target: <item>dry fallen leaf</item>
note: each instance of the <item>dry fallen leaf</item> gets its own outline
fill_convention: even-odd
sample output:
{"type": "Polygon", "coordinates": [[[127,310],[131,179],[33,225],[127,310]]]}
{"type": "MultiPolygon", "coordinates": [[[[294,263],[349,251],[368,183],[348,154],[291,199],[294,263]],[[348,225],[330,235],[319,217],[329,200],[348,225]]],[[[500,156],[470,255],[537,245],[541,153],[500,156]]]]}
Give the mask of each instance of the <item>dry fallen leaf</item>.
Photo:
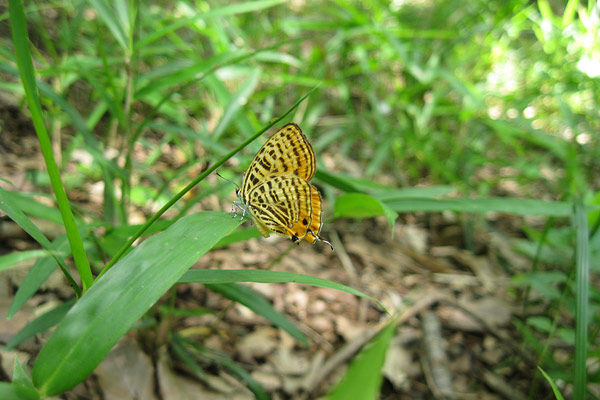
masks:
{"type": "Polygon", "coordinates": [[[137,343],[125,336],[110,352],[100,365],[96,368],[95,373],[98,379],[98,383],[104,394],[104,399],[109,400],[113,399],[118,400],[156,399],[154,392],[154,368],[151,360],[149,356],[142,352],[137,343]]]}

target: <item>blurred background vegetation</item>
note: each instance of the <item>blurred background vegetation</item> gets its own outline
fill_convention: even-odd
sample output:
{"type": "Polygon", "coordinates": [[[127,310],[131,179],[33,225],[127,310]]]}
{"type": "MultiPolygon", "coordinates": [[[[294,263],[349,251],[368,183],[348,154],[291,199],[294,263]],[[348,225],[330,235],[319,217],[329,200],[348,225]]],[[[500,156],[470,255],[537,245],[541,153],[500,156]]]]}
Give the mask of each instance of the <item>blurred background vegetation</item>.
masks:
{"type": "MultiPolygon", "coordinates": [[[[86,248],[91,264],[99,271],[135,230],[128,227],[142,223],[200,173],[287,110],[304,94],[317,87],[285,120],[298,123],[314,145],[319,170],[314,181],[325,195],[325,236],[335,229],[341,237],[363,231],[332,223],[333,218],[355,218],[354,227],[366,222],[360,218],[382,216],[401,225],[405,213],[414,213],[432,229],[438,229],[423,211],[456,213],[456,224],[461,226],[460,247],[479,254],[477,232],[497,232],[513,250],[531,260],[525,270],[514,269],[509,260],[500,261],[513,283],[508,290],[521,313],[516,324],[520,343],[567,393],[582,396],[586,380],[580,372],[588,364],[587,382],[597,388],[588,394],[597,399],[600,376],[598,339],[600,334],[598,275],[599,234],[598,192],[600,109],[600,2],[538,0],[478,1],[441,0],[348,1],[264,0],[244,2],[194,1],[37,1],[25,2],[25,15],[44,117],[63,182],[76,213],[97,231],[86,248]],[[576,270],[577,249],[589,244],[591,274],[576,270]],[[589,208],[583,226],[570,209],[579,202],[589,208]],[[590,287],[589,298],[577,298],[577,275],[590,287]],[[577,368],[574,349],[582,340],[589,345],[577,368]],[[584,315],[586,336],[576,329],[575,315],[584,315]],[[569,358],[554,359],[552,348],[568,349],[569,358]],[[526,311],[535,299],[535,315],[526,311]],[[369,199],[348,193],[369,194],[369,199]]],[[[16,62],[7,9],[0,4],[0,149],[3,187],[26,200],[52,191],[37,147],[25,141],[33,133],[16,62]]],[[[229,210],[233,194],[232,185],[211,175],[165,214],[171,219],[199,209],[229,210]]],[[[263,137],[220,168],[221,175],[238,182],[263,137]]],[[[541,384],[537,369],[525,371],[534,397],[541,384]]],[[[50,211],[32,206],[26,211],[39,218],[49,218],[50,211]]],[[[1,252],[16,250],[7,245],[1,252]]]]}

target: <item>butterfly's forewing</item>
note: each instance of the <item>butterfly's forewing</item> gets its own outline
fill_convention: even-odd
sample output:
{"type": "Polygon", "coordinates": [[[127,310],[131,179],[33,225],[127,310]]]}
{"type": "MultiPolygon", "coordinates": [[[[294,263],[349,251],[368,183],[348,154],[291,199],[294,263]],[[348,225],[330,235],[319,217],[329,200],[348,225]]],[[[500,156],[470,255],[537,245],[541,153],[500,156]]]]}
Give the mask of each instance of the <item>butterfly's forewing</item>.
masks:
{"type": "Polygon", "coordinates": [[[241,194],[245,201],[247,201],[247,196],[252,189],[269,178],[280,176],[294,175],[309,181],[314,176],[315,170],[315,158],[313,150],[310,144],[302,132],[299,126],[293,123],[289,123],[276,132],[263,146],[258,152],[251,163],[243,179],[241,194]]]}
{"type": "Polygon", "coordinates": [[[302,178],[295,176],[278,176],[264,181],[252,189],[248,195],[248,203],[254,219],[258,227],[262,224],[271,230],[294,241],[302,240],[309,232],[309,228],[313,226],[312,217],[313,213],[312,203],[315,191],[319,201],[319,208],[320,213],[320,198],[315,188],[302,178]]]}

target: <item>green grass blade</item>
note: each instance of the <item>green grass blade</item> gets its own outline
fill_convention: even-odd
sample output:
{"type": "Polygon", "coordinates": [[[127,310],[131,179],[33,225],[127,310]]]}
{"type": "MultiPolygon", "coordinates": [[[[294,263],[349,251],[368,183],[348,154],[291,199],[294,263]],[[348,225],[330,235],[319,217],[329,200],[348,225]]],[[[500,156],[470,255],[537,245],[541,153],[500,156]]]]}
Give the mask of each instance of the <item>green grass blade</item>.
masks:
{"type": "Polygon", "coordinates": [[[212,134],[213,140],[218,141],[219,139],[245,104],[247,103],[248,99],[257,87],[261,73],[260,69],[256,68],[252,70],[250,75],[247,80],[243,83],[235,94],[231,98],[225,109],[223,114],[212,134]]]}
{"type": "Polygon", "coordinates": [[[47,197],[43,194],[39,193],[30,193],[26,194],[18,192],[8,191],[4,191],[2,195],[10,199],[15,208],[18,204],[19,209],[25,214],[43,219],[62,225],[62,220],[60,212],[55,208],[42,203],[30,196],[37,195],[44,197],[47,197]]]}
{"type": "Polygon", "coordinates": [[[126,53],[129,53],[128,46],[127,32],[129,31],[128,27],[123,26],[123,20],[115,17],[115,14],[106,0],[88,0],[95,10],[97,11],[100,18],[106,25],[113,36],[126,53]],[[121,24],[118,23],[120,20],[121,24]]]}
{"type": "MultiPolygon", "coordinates": [[[[67,115],[78,133],[82,135],[85,143],[83,148],[93,156],[94,160],[104,167],[112,171],[121,178],[125,176],[124,171],[114,163],[104,157],[102,151],[102,145],[93,135],[82,116],[79,113],[76,108],[71,105],[64,97],[54,91],[52,87],[46,83],[40,80],[35,80],[41,94],[47,97],[59,106],[63,112],[67,115]]],[[[19,71],[10,66],[0,63],[0,69],[14,76],[19,77],[19,71]]]]}
{"type": "Polygon", "coordinates": [[[4,382],[0,382],[0,398],[4,399],[19,400],[36,400],[40,398],[36,391],[34,390],[30,393],[24,393],[24,390],[18,385],[14,383],[4,382]]]}
{"type": "Polygon", "coordinates": [[[230,5],[212,10],[206,13],[200,14],[178,21],[159,30],[151,33],[147,35],[135,45],[135,50],[138,50],[168,34],[178,29],[186,26],[202,19],[208,19],[216,17],[262,10],[268,8],[276,6],[285,2],[285,0],[258,0],[260,1],[246,2],[230,5]]]}
{"type": "Polygon", "coordinates": [[[64,256],[64,254],[43,250],[30,250],[28,251],[14,252],[1,256],[0,257],[0,271],[13,267],[18,263],[28,260],[32,259],[50,257],[54,256],[59,257],[64,256]]]}
{"type": "Polygon", "coordinates": [[[389,207],[397,212],[406,212],[423,211],[434,212],[450,210],[451,211],[476,213],[495,212],[501,212],[522,215],[568,216],[571,214],[571,205],[565,202],[551,201],[544,201],[532,199],[500,198],[460,199],[405,198],[384,201],[389,207]]]}
{"type": "MultiPolygon", "coordinates": [[[[0,187],[0,210],[4,211],[7,215],[44,248],[52,254],[52,250],[57,250],[44,235],[31,221],[22,211],[13,200],[9,192],[0,187]]],[[[71,275],[68,268],[60,258],[53,256],[53,258],[60,267],[63,273],[66,277],[78,297],[81,293],[77,284],[71,275]]]]}
{"type": "Polygon", "coordinates": [[[572,22],[579,6],[580,1],[578,0],[569,0],[566,6],[563,14],[562,19],[561,25],[563,29],[568,27],[572,22]]]}
{"type": "Polygon", "coordinates": [[[8,350],[12,349],[19,345],[22,342],[34,336],[39,333],[44,332],[51,328],[60,322],[75,302],[74,299],[65,302],[51,310],[39,316],[29,323],[14,336],[13,337],[6,346],[8,350]]]}
{"type": "MultiPolygon", "coordinates": [[[[169,73],[151,80],[138,89],[135,93],[135,100],[141,100],[166,88],[172,88],[190,81],[195,82],[201,77],[206,76],[208,72],[215,70],[217,66],[225,64],[237,59],[246,53],[242,51],[230,51],[221,53],[207,59],[203,59],[188,65],[189,63],[182,64],[178,61],[173,62],[176,66],[169,69],[169,73]]],[[[143,75],[142,79],[147,80],[143,75]]]]}
{"type": "Polygon", "coordinates": [[[538,368],[541,373],[547,381],[551,386],[556,399],[559,400],[564,400],[564,399],[558,388],[550,376],[539,366],[538,367],[538,368]]]}
{"type": "MultiPolygon", "coordinates": [[[[204,83],[207,87],[209,89],[213,92],[218,104],[223,104],[229,116],[222,115],[221,119],[226,118],[225,123],[230,124],[233,114],[237,105],[232,105],[234,102],[233,98],[236,94],[232,95],[228,86],[214,73],[212,73],[207,75],[204,83]],[[227,107],[231,109],[231,111],[227,111],[227,107]]],[[[236,129],[241,137],[249,137],[253,135],[255,131],[254,127],[249,121],[247,113],[243,112],[241,113],[237,113],[234,120],[236,129]]],[[[227,126],[223,126],[220,130],[225,128],[227,126]]],[[[213,133],[211,131],[211,137],[213,137],[213,133]]],[[[261,53],[255,53],[256,55],[261,53]]]]}
{"type": "Polygon", "coordinates": [[[93,281],[90,265],[66,195],[54,157],[50,140],[43,119],[29,46],[27,28],[23,5],[20,0],[11,0],[9,4],[11,31],[21,77],[32,118],[53,188],[70,244],[74,260],[81,278],[84,291],[92,285],[93,281]]]}
{"type": "MultiPolygon", "coordinates": [[[[58,265],[57,261],[64,263],[61,258],[44,258],[37,261],[27,275],[19,287],[9,308],[8,319],[15,315],[30,297],[34,295],[58,265]]],[[[65,234],[56,239],[51,243],[50,248],[55,252],[65,252],[69,250],[68,240],[65,234]]],[[[72,286],[74,286],[78,289],[77,285],[73,282],[72,286]]]]}
{"type": "MultiPolygon", "coordinates": [[[[263,387],[254,379],[250,373],[240,366],[225,353],[204,347],[194,342],[185,339],[176,334],[171,342],[174,348],[179,350],[178,353],[187,364],[194,360],[189,358],[201,358],[222,366],[230,370],[235,375],[244,381],[248,387],[254,394],[256,400],[267,400],[271,398],[263,387]],[[188,350],[193,350],[195,356],[188,350]]],[[[195,366],[191,368],[196,372],[199,367],[194,361],[195,366]]]]}
{"type": "Polygon", "coordinates": [[[354,183],[347,179],[345,177],[319,170],[316,170],[315,178],[345,192],[362,192],[354,183]]]}
{"type": "Polygon", "coordinates": [[[333,289],[347,292],[370,300],[376,303],[387,313],[389,313],[387,309],[378,301],[371,297],[353,288],[328,280],[300,274],[274,271],[254,270],[189,270],[181,277],[178,282],[183,283],[194,282],[206,284],[217,284],[241,282],[283,283],[287,283],[291,282],[333,289]]]}
{"type": "Polygon", "coordinates": [[[327,399],[336,400],[354,399],[359,400],[370,400],[378,398],[378,395],[383,377],[382,372],[383,365],[385,361],[386,352],[393,337],[397,323],[392,319],[389,324],[375,337],[371,340],[355,358],[342,379],[330,393],[326,397],[327,399]]]}
{"type": "Polygon", "coordinates": [[[307,338],[299,328],[285,316],[274,309],[272,305],[259,293],[249,287],[233,283],[227,284],[205,284],[209,289],[245,306],[270,321],[276,326],[284,330],[297,340],[307,345],[309,344],[307,338]]]}
{"type": "Polygon", "coordinates": [[[72,308],[58,326],[40,353],[33,368],[33,382],[42,394],[48,396],[58,394],[73,387],[87,377],[107,354],[112,347],[167,289],[175,283],[189,267],[211,248],[221,238],[241,223],[227,213],[215,212],[202,212],[182,218],[166,230],[151,237],[138,246],[95,283],[72,308]]]}
{"type": "Polygon", "coordinates": [[[575,210],[574,223],[577,235],[576,278],[576,320],[574,370],[574,389],[573,398],[578,399],[582,399],[586,397],[586,386],[587,378],[586,374],[588,335],[589,285],[590,285],[589,274],[590,265],[589,238],[587,213],[582,201],[578,201],[575,205],[575,210]]]}
{"type": "Polygon", "coordinates": [[[35,389],[31,381],[19,361],[16,356],[13,371],[13,381],[10,385],[4,382],[0,386],[0,398],[4,399],[25,400],[36,400],[40,398],[39,394],[35,389]]]}
{"type": "Polygon", "coordinates": [[[372,191],[372,196],[382,201],[392,201],[397,199],[412,198],[434,198],[446,195],[457,190],[457,189],[451,186],[432,186],[430,187],[421,187],[403,188],[393,189],[391,188],[375,190],[372,191]]]}

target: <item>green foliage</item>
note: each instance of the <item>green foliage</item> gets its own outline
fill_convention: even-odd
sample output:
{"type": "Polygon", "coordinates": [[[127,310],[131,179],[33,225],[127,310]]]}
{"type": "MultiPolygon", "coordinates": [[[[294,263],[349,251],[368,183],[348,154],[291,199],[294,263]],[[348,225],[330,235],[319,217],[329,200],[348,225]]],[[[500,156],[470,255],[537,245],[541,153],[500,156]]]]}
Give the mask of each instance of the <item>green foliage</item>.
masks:
{"type": "Polygon", "coordinates": [[[393,337],[397,324],[393,318],[381,331],[378,335],[373,338],[353,360],[343,378],[327,396],[328,399],[335,400],[349,399],[350,398],[358,400],[370,400],[378,398],[379,391],[383,377],[382,370],[385,360],[386,352],[393,337]]]}
{"type": "MultiPolygon", "coordinates": [[[[194,281],[247,306],[302,341],[303,334],[256,293],[234,282],[300,282],[363,294],[329,281],[264,271],[186,271],[189,265],[209,249],[259,236],[255,228],[230,232],[238,224],[226,215],[206,213],[183,217],[201,198],[214,193],[224,197],[232,190],[204,179],[236,154],[230,177],[239,177],[259,145],[252,141],[285,117],[301,124],[319,154],[334,154],[333,162],[320,157],[315,180],[326,196],[325,216],[356,219],[384,216],[392,227],[401,212],[505,213],[546,218],[546,227],[523,226],[524,237],[514,241],[514,248],[532,260],[532,269],[513,278],[525,309],[535,304],[545,306],[545,315],[515,322],[527,346],[550,373],[574,384],[574,394],[585,397],[585,361],[598,351],[600,296],[590,285],[590,274],[597,273],[600,245],[597,176],[599,165],[600,53],[597,3],[508,0],[504,2],[382,2],[328,1],[297,5],[278,0],[247,1],[223,6],[221,2],[167,3],[95,0],[87,2],[26,3],[10,0],[8,14],[12,36],[0,37],[0,89],[27,105],[48,171],[28,175],[38,189],[51,188],[54,196],[0,189],[0,208],[44,249],[0,257],[0,270],[29,257],[39,257],[13,300],[8,316],[13,316],[41,286],[58,265],[78,300],[66,316],[68,303],[35,320],[14,339],[11,345],[59,323],[33,368],[36,389],[15,377],[13,384],[0,384],[0,397],[32,398],[61,392],[84,378],[128,329],[173,283],[194,281]],[[102,182],[102,214],[69,203],[66,194],[86,181],[102,182]],[[549,348],[555,339],[575,347],[575,359],[563,364],[553,360],[549,348]],[[32,223],[32,216],[64,225],[65,234],[51,241],[32,223]],[[164,147],[175,148],[181,156],[177,170],[161,168],[164,147]],[[156,262],[159,250],[182,250],[162,268],[156,262]],[[145,224],[128,224],[133,210],[143,212],[145,224]],[[64,260],[73,256],[79,277],[73,277],[64,260]],[[41,195],[55,200],[58,210],[35,199],[41,195]],[[102,331],[110,315],[116,328],[111,332],[102,331]],[[133,242],[156,234],[132,251],[133,242]],[[149,154],[142,162],[136,156],[138,152],[149,154]],[[196,174],[196,165],[211,166],[196,174]],[[94,267],[102,278],[93,278],[94,267]]],[[[226,364],[262,399],[265,392],[229,359],[226,364]]],[[[211,351],[179,342],[192,361],[211,351]]],[[[364,364],[378,370],[379,362],[367,359],[364,364]]],[[[532,394],[538,386],[539,374],[531,384],[532,394]]]]}

